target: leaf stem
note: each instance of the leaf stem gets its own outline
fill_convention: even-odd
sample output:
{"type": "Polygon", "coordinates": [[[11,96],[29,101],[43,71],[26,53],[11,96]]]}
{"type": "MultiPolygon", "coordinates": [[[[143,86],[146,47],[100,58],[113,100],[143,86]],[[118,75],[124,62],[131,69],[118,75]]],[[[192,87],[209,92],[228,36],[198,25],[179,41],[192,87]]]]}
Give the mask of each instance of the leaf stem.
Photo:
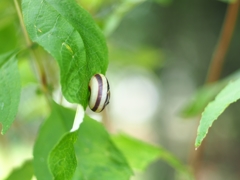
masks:
{"type": "Polygon", "coordinates": [[[46,96],[47,101],[49,102],[49,94],[47,86],[47,77],[44,68],[43,64],[42,64],[37,51],[33,48],[32,49],[32,44],[33,44],[29,38],[26,28],[25,28],[22,16],[21,10],[19,5],[18,0],[14,0],[14,4],[17,12],[21,27],[22,30],[25,38],[26,42],[27,45],[30,50],[30,53],[32,57],[34,60],[32,64],[38,80],[40,82],[41,88],[44,93],[46,96]]]}
{"type": "MultiPolygon", "coordinates": [[[[240,2],[239,0],[234,3],[229,4],[227,10],[224,22],[222,28],[220,36],[214,52],[212,56],[211,62],[205,84],[208,84],[217,81],[220,77],[222,70],[226,54],[233,35],[234,30],[236,23],[238,12],[240,2]]],[[[194,170],[195,176],[197,180],[201,179],[200,175],[201,175],[202,159],[204,154],[205,142],[204,140],[201,145],[197,150],[192,153],[191,152],[190,162],[191,163],[194,170]]]]}

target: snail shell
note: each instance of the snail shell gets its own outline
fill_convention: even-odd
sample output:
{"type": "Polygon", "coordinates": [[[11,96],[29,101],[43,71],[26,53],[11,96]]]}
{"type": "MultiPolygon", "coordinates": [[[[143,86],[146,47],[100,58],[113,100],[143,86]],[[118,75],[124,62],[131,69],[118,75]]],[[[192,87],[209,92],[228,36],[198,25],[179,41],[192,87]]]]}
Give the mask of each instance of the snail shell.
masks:
{"type": "Polygon", "coordinates": [[[95,112],[101,112],[109,102],[110,96],[110,89],[108,81],[106,77],[102,74],[95,74],[91,79],[89,83],[90,94],[89,105],[90,109],[95,112]]]}

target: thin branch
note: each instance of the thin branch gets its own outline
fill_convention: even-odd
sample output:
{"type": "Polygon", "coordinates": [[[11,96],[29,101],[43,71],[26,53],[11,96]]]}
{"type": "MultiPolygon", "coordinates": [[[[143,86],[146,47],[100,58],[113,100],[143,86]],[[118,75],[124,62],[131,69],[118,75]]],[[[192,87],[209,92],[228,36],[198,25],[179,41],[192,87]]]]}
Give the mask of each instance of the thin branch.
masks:
{"type": "Polygon", "coordinates": [[[240,1],[239,0],[235,3],[229,4],[227,10],[225,20],[223,25],[221,34],[219,38],[219,40],[216,47],[211,60],[211,64],[209,68],[208,77],[207,75],[206,83],[210,83],[218,80],[220,76],[224,62],[225,57],[232,37],[236,22],[237,18],[238,11],[239,7],[239,3],[240,1]]]}

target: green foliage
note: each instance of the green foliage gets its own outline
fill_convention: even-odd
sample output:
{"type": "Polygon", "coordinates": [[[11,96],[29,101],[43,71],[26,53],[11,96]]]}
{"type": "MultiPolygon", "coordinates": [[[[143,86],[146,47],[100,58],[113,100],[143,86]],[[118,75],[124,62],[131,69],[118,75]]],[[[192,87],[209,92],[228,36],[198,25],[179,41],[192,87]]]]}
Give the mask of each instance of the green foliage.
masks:
{"type": "Polygon", "coordinates": [[[47,120],[46,120],[42,126],[39,131],[39,134],[34,146],[33,156],[34,156],[33,162],[35,174],[38,180],[43,180],[50,179],[53,177],[52,176],[48,167],[48,158],[50,153],[55,146],[64,134],[65,134],[70,131],[71,128],[73,123],[75,113],[73,110],[67,109],[56,104],[56,103],[52,102],[51,106],[52,110],[51,114],[47,120]]]}
{"type": "Polygon", "coordinates": [[[163,148],[154,146],[149,144],[133,138],[126,135],[121,134],[119,135],[112,136],[113,141],[126,158],[129,163],[130,166],[135,169],[139,171],[143,171],[149,164],[158,159],[162,159],[175,169],[178,173],[180,175],[186,179],[193,179],[193,175],[192,173],[187,166],[183,165],[179,160],[166,150],[163,148]]]}
{"type": "Polygon", "coordinates": [[[140,141],[122,134],[120,135],[111,136],[114,143],[118,148],[124,155],[128,161],[130,166],[135,169],[142,171],[143,170],[153,161],[159,158],[161,153],[161,152],[160,148],[156,147],[146,143],[140,141]]]}
{"type": "Polygon", "coordinates": [[[106,43],[100,30],[96,25],[90,15],[73,0],[64,0],[60,1],[56,0],[48,0],[44,1],[34,0],[22,0],[22,6],[23,16],[28,33],[32,40],[42,46],[58,61],[60,68],[62,90],[64,95],[68,101],[78,103],[82,105],[86,108],[89,96],[88,85],[90,79],[94,74],[99,73],[105,74],[108,64],[106,43]]]}
{"type": "Polygon", "coordinates": [[[206,106],[207,106],[209,102],[211,102],[222,89],[231,81],[238,79],[240,76],[240,71],[238,71],[225,78],[224,79],[211,84],[206,85],[199,89],[194,95],[194,96],[190,102],[186,105],[185,105],[181,111],[181,115],[186,118],[195,116],[201,114],[206,106]]]}
{"type": "Polygon", "coordinates": [[[0,54],[5,53],[12,50],[16,48],[17,44],[18,44],[19,38],[17,35],[17,31],[15,24],[16,16],[16,12],[12,2],[7,0],[1,0],[0,11],[0,41],[1,39],[0,48],[0,54]]]}
{"type": "Polygon", "coordinates": [[[197,137],[195,142],[195,146],[196,148],[199,147],[208,132],[209,128],[211,127],[213,123],[223,112],[230,104],[237,101],[240,97],[240,88],[239,90],[240,84],[240,79],[237,80],[232,82],[231,82],[218,94],[215,100],[208,104],[203,113],[201,118],[199,127],[198,128],[197,137]]]}
{"type": "Polygon", "coordinates": [[[19,179],[26,180],[31,180],[34,174],[33,166],[32,161],[33,160],[27,160],[29,161],[25,161],[23,165],[21,167],[14,169],[11,173],[5,180],[15,180],[19,179]]]}
{"type": "Polygon", "coordinates": [[[173,0],[156,0],[154,1],[162,5],[167,5],[171,4],[173,0]]]}
{"type": "MultiPolygon", "coordinates": [[[[174,168],[184,179],[192,179],[191,171],[168,151],[163,148],[154,146],[125,135],[118,135],[112,136],[107,132],[102,124],[85,115],[84,120],[79,129],[74,132],[70,132],[75,116],[75,111],[62,107],[51,100],[52,91],[48,86],[52,88],[55,84],[48,84],[48,77],[43,77],[37,72],[32,73],[32,66],[39,70],[45,71],[46,65],[41,58],[30,64],[24,56],[19,63],[21,70],[23,92],[28,88],[32,91],[42,91],[38,97],[26,92],[30,99],[23,99],[30,108],[26,111],[28,115],[32,113],[46,115],[51,108],[50,115],[40,128],[33,150],[33,160],[25,162],[22,167],[14,170],[6,180],[22,179],[29,180],[35,175],[38,180],[49,180],[53,179],[60,180],[129,180],[133,174],[133,169],[143,171],[151,162],[161,159],[174,168]],[[36,78],[32,78],[36,73],[38,78],[46,80],[46,84],[37,85],[36,78]],[[33,87],[27,86],[34,81],[33,87]],[[42,63],[43,69],[37,66],[42,63]],[[39,86],[47,86],[40,90],[39,86]]],[[[32,41],[40,45],[57,60],[60,70],[60,81],[63,94],[68,101],[80,104],[86,109],[88,103],[89,93],[88,84],[91,77],[97,73],[105,74],[108,66],[108,55],[106,43],[104,36],[93,20],[90,14],[77,4],[77,0],[22,0],[22,10],[24,23],[28,34],[32,41]]],[[[6,132],[12,123],[17,113],[20,96],[21,86],[15,51],[6,52],[15,48],[20,42],[17,38],[15,27],[16,13],[11,2],[4,0],[0,7],[0,38],[3,43],[0,44],[0,53],[5,53],[0,56],[0,122],[3,126],[2,133],[6,132]],[[7,6],[11,7],[11,11],[5,11],[7,6]]],[[[187,117],[199,114],[206,107],[201,120],[195,146],[199,146],[213,123],[228,105],[240,99],[240,92],[238,88],[240,84],[240,79],[230,84],[220,91],[230,80],[237,79],[238,75],[204,87],[196,94],[196,98],[184,108],[183,115],[187,117]],[[219,94],[214,101],[207,105],[219,92],[219,94]]],[[[100,0],[78,1],[96,13],[101,11],[102,5],[110,2],[114,5],[101,24],[105,35],[111,35],[120,23],[122,19],[127,13],[138,5],[148,0],[130,0],[106,1],[100,0]]],[[[159,53],[159,49],[147,48],[142,48],[126,49],[122,50],[115,47],[111,50],[110,58],[119,62],[121,57],[121,65],[139,65],[145,68],[157,70],[162,66],[162,52],[159,53]]],[[[27,47],[21,44],[28,53],[36,55],[38,50],[27,43],[27,47]]],[[[152,0],[155,4],[168,5],[173,0],[152,0]]],[[[19,107],[19,115],[24,114],[23,109],[19,107]]],[[[221,0],[227,2],[236,2],[232,0],[221,0]]],[[[44,72],[49,76],[52,72],[44,72]]]]}
{"type": "Polygon", "coordinates": [[[16,51],[12,51],[12,52],[7,53],[0,56],[0,88],[0,118],[0,122],[3,126],[1,133],[3,134],[7,131],[14,120],[17,113],[20,97],[21,85],[20,78],[17,65],[16,55],[16,51]]]}
{"type": "Polygon", "coordinates": [[[141,171],[145,169],[151,162],[160,158],[164,159],[164,161],[168,162],[172,167],[179,171],[183,171],[187,172],[187,168],[178,160],[173,156],[165,150],[162,148],[151,145],[125,135],[121,134],[121,135],[112,136],[112,140],[121,151],[124,155],[128,161],[131,167],[141,171]]]}
{"type": "Polygon", "coordinates": [[[137,48],[133,50],[132,50],[128,48],[114,47],[110,45],[109,48],[109,57],[112,61],[110,62],[113,62],[119,65],[124,66],[139,66],[143,67],[147,69],[151,69],[158,68],[163,66],[164,53],[160,51],[158,50],[160,49],[155,49],[148,47],[137,48]],[[145,60],[147,59],[148,61],[145,60]]]}
{"type": "Polygon", "coordinates": [[[53,150],[50,155],[49,160],[49,166],[51,171],[53,175],[55,180],[71,180],[76,169],[77,163],[77,162],[75,154],[74,145],[76,141],[77,135],[76,137],[76,133],[70,133],[63,137],[63,138],[60,142],[53,150]]]}
{"type": "MultiPolygon", "coordinates": [[[[77,160],[77,166],[76,170],[74,174],[73,180],[95,179],[102,180],[125,180],[129,179],[132,174],[131,168],[129,166],[126,160],[121,153],[115,146],[111,140],[109,135],[101,124],[94,120],[86,116],[85,115],[84,121],[81,125],[78,131],[71,133],[66,135],[55,148],[52,153],[49,161],[51,166],[55,167],[55,172],[59,172],[64,168],[60,166],[55,162],[61,162],[63,155],[65,155],[65,158],[70,158],[65,160],[65,162],[69,162],[69,164],[64,164],[68,171],[68,166],[74,166],[74,160],[73,163],[70,159],[76,156],[77,160]],[[68,146],[61,150],[56,149],[63,144],[68,141],[68,146]],[[74,144],[75,152],[68,149],[71,149],[74,144]],[[77,139],[75,143],[75,135],[77,135],[77,139]],[[68,154],[73,153],[70,155],[68,154]]],[[[58,179],[67,179],[63,175],[58,179]]],[[[58,174],[54,173],[52,174],[58,174]]]]}

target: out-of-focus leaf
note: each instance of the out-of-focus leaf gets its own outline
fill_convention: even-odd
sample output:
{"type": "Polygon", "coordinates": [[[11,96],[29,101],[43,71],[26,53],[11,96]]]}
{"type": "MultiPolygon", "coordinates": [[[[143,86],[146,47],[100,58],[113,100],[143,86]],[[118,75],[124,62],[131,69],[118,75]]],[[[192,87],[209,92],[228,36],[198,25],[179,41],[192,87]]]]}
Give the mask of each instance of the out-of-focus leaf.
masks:
{"type": "Polygon", "coordinates": [[[153,0],[156,2],[160,4],[161,5],[169,5],[174,1],[172,0],[153,0]]]}
{"type": "Polygon", "coordinates": [[[77,133],[76,132],[65,135],[62,139],[54,149],[51,153],[49,159],[49,166],[52,173],[54,177],[54,179],[59,180],[71,180],[76,169],[77,164],[77,160],[76,159],[74,145],[76,141],[77,137],[77,133]]]}
{"type": "Polygon", "coordinates": [[[121,134],[119,135],[112,136],[113,143],[114,142],[115,143],[117,147],[123,154],[126,158],[132,168],[142,171],[143,170],[151,163],[156,160],[160,158],[162,159],[175,169],[180,173],[184,175],[189,178],[193,176],[192,175],[188,168],[184,165],[175,157],[170,153],[164,149],[163,148],[154,146],[141,141],[133,138],[126,135],[121,134]]]}
{"type": "Polygon", "coordinates": [[[164,62],[164,53],[162,52],[158,49],[156,49],[148,47],[136,48],[135,50],[125,49],[124,49],[120,47],[110,46],[112,45],[109,46],[110,52],[109,56],[110,58],[112,63],[115,63],[119,65],[127,66],[132,65],[137,66],[141,66],[145,68],[153,69],[162,67],[164,62]]]}
{"type": "Polygon", "coordinates": [[[93,11],[95,11],[100,8],[101,4],[102,5],[107,1],[109,0],[77,0],[81,6],[82,6],[86,9],[93,11]]]}
{"type": "Polygon", "coordinates": [[[20,101],[21,85],[16,56],[16,51],[14,51],[1,55],[0,56],[0,123],[3,125],[1,133],[3,134],[7,131],[14,120],[17,113],[19,102],[20,101]]]}
{"type": "Polygon", "coordinates": [[[238,1],[236,0],[218,0],[220,1],[228,3],[234,3],[238,1]]]}
{"type": "Polygon", "coordinates": [[[90,79],[94,74],[99,73],[105,74],[108,64],[108,56],[106,43],[102,33],[93,20],[89,13],[79,6],[75,0],[47,0],[43,1],[35,0],[23,0],[22,2],[23,18],[29,35],[33,41],[38,43],[54,57],[59,62],[62,90],[64,95],[68,101],[82,104],[85,109],[87,107],[89,94],[88,85],[90,79]]]}
{"type": "Polygon", "coordinates": [[[33,70],[30,66],[29,60],[28,62],[26,59],[21,59],[19,63],[19,71],[21,78],[21,83],[22,87],[23,87],[30,84],[34,83],[37,84],[37,79],[34,77],[33,70]]]}
{"type": "Polygon", "coordinates": [[[13,20],[17,18],[16,14],[16,10],[14,6],[14,3],[12,1],[6,0],[1,0],[0,7],[0,31],[7,26],[10,26],[8,25],[13,24],[13,20]]]}
{"type": "Polygon", "coordinates": [[[31,180],[34,174],[32,160],[29,160],[25,162],[24,163],[22,166],[15,169],[13,169],[13,171],[11,173],[5,180],[31,180]]]}
{"type": "Polygon", "coordinates": [[[202,88],[197,91],[193,98],[181,111],[181,115],[186,118],[191,117],[198,115],[203,112],[204,109],[210,101],[212,101],[216,96],[230,81],[238,79],[240,76],[240,71],[238,71],[220,81],[216,82],[215,83],[203,86],[202,88]]]}
{"type": "Polygon", "coordinates": [[[72,126],[75,114],[74,110],[67,109],[55,103],[52,103],[52,110],[51,114],[47,120],[44,123],[40,129],[39,134],[34,146],[34,150],[33,152],[34,158],[33,162],[35,174],[38,180],[43,180],[52,179],[52,176],[49,169],[48,164],[48,159],[49,155],[52,150],[62,137],[65,134],[70,131],[70,130],[72,126]]]}
{"type": "Polygon", "coordinates": [[[230,104],[237,101],[240,97],[240,79],[237,80],[232,82],[230,82],[216,97],[216,99],[208,104],[203,113],[201,118],[199,127],[198,128],[197,137],[195,142],[195,146],[196,148],[199,147],[208,132],[209,128],[211,127],[213,123],[223,112],[230,104]]]}
{"type": "Polygon", "coordinates": [[[109,36],[117,27],[126,13],[127,13],[136,6],[141,3],[145,1],[146,0],[123,0],[122,3],[117,6],[116,7],[112,14],[110,15],[109,16],[104,23],[103,27],[103,31],[106,36],[109,36]]]}
{"type": "Polygon", "coordinates": [[[5,28],[0,29],[0,37],[1,41],[0,46],[0,53],[5,53],[12,50],[13,48],[14,50],[17,46],[18,39],[15,26],[14,24],[10,24],[10,25],[3,27],[5,28]]]}
{"type": "Polygon", "coordinates": [[[75,155],[77,159],[77,167],[72,180],[86,180],[84,179],[93,180],[128,180],[132,174],[132,171],[123,155],[121,153],[115,146],[106,130],[104,128],[100,123],[86,116],[85,116],[84,120],[80,127],[78,131],[71,133],[66,135],[54,149],[49,162],[55,178],[63,180],[67,179],[67,177],[71,177],[68,167],[69,166],[75,167],[74,160],[75,155]],[[62,168],[67,170],[68,172],[64,173],[60,173],[62,168]],[[56,162],[60,162],[63,166],[62,167],[57,165],[56,162]],[[63,147],[64,144],[66,144],[65,148],[61,150],[59,147],[63,147]],[[69,154],[64,157],[67,159],[63,159],[63,154],[69,154]],[[75,152],[71,149],[74,144],[75,152]],[[75,143],[75,135],[78,137],[75,143]],[[66,173],[68,173],[66,177],[66,173]]]}
{"type": "Polygon", "coordinates": [[[16,22],[15,22],[17,18],[16,14],[16,10],[12,1],[6,0],[1,0],[0,3],[0,41],[1,39],[0,48],[0,54],[8,52],[16,48],[17,44],[17,43],[19,40],[19,36],[17,36],[16,22]]]}
{"type": "Polygon", "coordinates": [[[18,116],[20,119],[24,119],[24,121],[31,121],[44,119],[49,115],[50,111],[50,109],[47,103],[46,98],[42,92],[41,91],[39,85],[35,84],[30,84],[22,88],[21,96],[20,101],[18,112],[18,116]]]}
{"type": "Polygon", "coordinates": [[[138,170],[142,171],[143,170],[151,163],[159,158],[161,153],[161,149],[157,147],[132,138],[122,134],[120,135],[111,136],[114,143],[117,147],[123,154],[126,158],[129,163],[130,166],[135,169],[138,170]]]}

